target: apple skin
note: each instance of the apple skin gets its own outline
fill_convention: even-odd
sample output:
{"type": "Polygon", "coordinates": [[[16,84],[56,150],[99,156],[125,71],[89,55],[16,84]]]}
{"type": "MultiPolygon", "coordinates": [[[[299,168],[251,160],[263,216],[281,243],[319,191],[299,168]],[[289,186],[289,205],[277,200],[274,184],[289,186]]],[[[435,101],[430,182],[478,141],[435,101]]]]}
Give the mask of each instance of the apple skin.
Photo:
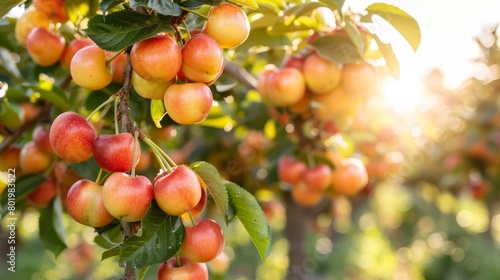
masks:
{"type": "Polygon", "coordinates": [[[97,136],[96,130],[91,126],[87,120],[77,113],[67,111],[61,114],[54,120],[50,129],[50,143],[55,153],[62,159],[69,162],[76,163],[85,161],[92,157],[93,153],[93,143],[97,136]]]}
{"type": "Polygon", "coordinates": [[[248,18],[244,11],[239,6],[226,2],[224,2],[216,6],[213,6],[209,11],[207,15],[208,18],[205,23],[202,29],[202,32],[214,38],[222,48],[233,48],[242,44],[248,37],[250,30],[250,26],[248,18]]]}
{"type": "Polygon", "coordinates": [[[258,77],[258,81],[259,81],[257,88],[257,90],[261,96],[264,102],[271,104],[270,97],[270,93],[272,89],[271,87],[274,80],[274,76],[279,72],[279,68],[273,64],[267,64],[260,73],[258,77]]]}
{"type": "Polygon", "coordinates": [[[315,94],[325,94],[332,91],[340,84],[341,80],[341,67],[337,64],[319,56],[316,52],[308,56],[305,60],[303,67],[303,72],[306,83],[311,92],[315,94]]]}
{"type": "Polygon", "coordinates": [[[74,82],[81,87],[91,90],[98,90],[105,87],[111,83],[113,76],[111,66],[107,64],[108,57],[106,51],[95,45],[89,45],[77,51],[73,57],[70,64],[70,71],[74,82]]]}
{"type": "Polygon", "coordinates": [[[209,270],[213,273],[217,275],[224,275],[228,271],[230,264],[230,260],[227,254],[223,251],[219,254],[219,255],[208,263],[209,270]]]}
{"type": "Polygon", "coordinates": [[[92,148],[95,161],[99,167],[109,172],[128,172],[133,169],[134,145],[136,152],[136,160],[135,165],[139,161],[141,154],[140,146],[134,144],[134,136],[130,133],[124,133],[109,135],[104,134],[97,137],[93,142],[92,148]]]}
{"type": "Polygon", "coordinates": [[[292,197],[294,200],[296,202],[300,205],[308,207],[313,206],[319,203],[319,202],[323,197],[323,191],[320,191],[312,189],[303,181],[302,180],[292,185],[291,193],[292,197]]]}
{"type": "Polygon", "coordinates": [[[102,227],[107,225],[115,219],[105,208],[102,201],[102,187],[91,181],[86,179],[82,179],[73,184],[69,190],[66,199],[66,203],[68,211],[71,217],[77,222],[84,225],[96,228],[102,227]]]}
{"type": "Polygon", "coordinates": [[[146,39],[134,44],[131,50],[130,57],[131,63],[134,70],[140,76],[144,79],[157,82],[168,82],[175,78],[181,67],[182,63],[182,53],[180,48],[176,42],[172,37],[165,35],[159,35],[154,37],[146,39]]]}
{"type": "Polygon", "coordinates": [[[20,147],[16,145],[12,145],[7,148],[1,153],[0,154],[0,170],[4,171],[10,168],[16,168],[20,167],[19,159],[20,157],[21,147],[20,147]]]}
{"type": "Polygon", "coordinates": [[[348,92],[352,94],[365,95],[372,93],[375,89],[377,81],[377,74],[375,68],[371,64],[367,63],[349,63],[344,65],[342,69],[341,83],[343,88],[348,92]]]}
{"type": "Polygon", "coordinates": [[[205,219],[193,226],[186,226],[186,235],[183,243],[181,247],[182,253],[195,262],[203,263],[211,261],[221,253],[225,244],[225,238],[224,233],[218,223],[211,219],[205,219]]]}
{"type": "Polygon", "coordinates": [[[51,33],[44,28],[40,27],[36,27],[31,30],[26,39],[26,45],[28,53],[34,62],[39,65],[45,67],[53,65],[57,63],[60,59],[64,51],[65,47],[65,39],[61,36],[51,33]]]}
{"type": "Polygon", "coordinates": [[[306,165],[302,162],[294,159],[288,156],[284,156],[279,159],[277,168],[278,174],[279,179],[284,182],[291,184],[294,184],[300,181],[302,178],[303,172],[307,169],[306,165]]]}
{"type": "Polygon", "coordinates": [[[90,39],[88,38],[79,38],[71,41],[66,47],[60,59],[60,65],[64,68],[68,70],[70,69],[71,60],[77,51],[87,46],[94,45],[96,44],[90,39]]]}
{"type": "Polygon", "coordinates": [[[368,181],[368,176],[366,168],[362,161],[356,158],[348,158],[342,162],[342,166],[338,166],[331,174],[332,178],[331,190],[334,195],[341,195],[352,196],[356,194],[367,185],[368,181]]]}
{"type": "Polygon", "coordinates": [[[45,128],[41,126],[37,126],[34,130],[32,136],[33,140],[39,148],[51,155],[56,155],[53,150],[51,145],[50,144],[50,130],[45,128]]]}
{"type": "Polygon", "coordinates": [[[144,98],[162,100],[164,96],[167,89],[176,82],[175,78],[167,82],[157,82],[144,79],[138,75],[134,70],[132,76],[132,84],[137,94],[144,98]]]}
{"type": "Polygon", "coordinates": [[[57,188],[56,181],[54,177],[50,176],[43,182],[32,192],[28,194],[27,199],[34,205],[38,207],[43,207],[47,206],[52,199],[57,195],[57,188]]]}
{"type": "Polygon", "coordinates": [[[21,169],[25,174],[34,173],[38,173],[47,170],[50,166],[52,162],[52,158],[51,155],[42,150],[40,147],[38,147],[34,141],[30,141],[25,143],[22,148],[20,152],[19,158],[19,162],[21,169]]]}
{"type": "Polygon", "coordinates": [[[49,16],[45,13],[37,9],[33,6],[29,6],[25,11],[17,20],[15,26],[15,36],[18,42],[22,45],[26,45],[26,40],[31,30],[35,27],[40,27],[48,29],[50,25],[50,20],[49,16]]]}
{"type": "Polygon", "coordinates": [[[126,222],[136,222],[141,220],[145,215],[154,196],[153,187],[151,182],[148,178],[141,176],[132,177],[128,174],[120,172],[116,172],[109,176],[103,185],[102,190],[102,201],[104,206],[109,213],[116,218],[126,222]]]}
{"type": "Polygon", "coordinates": [[[42,11],[48,15],[52,21],[60,23],[64,23],[65,22],[69,19],[66,11],[65,2],[64,0],[32,0],[32,4],[37,10],[42,11]]]}
{"type": "Polygon", "coordinates": [[[201,198],[201,186],[196,173],[183,164],[174,169],[172,173],[162,173],[155,179],[154,186],[154,197],[159,207],[166,213],[174,216],[178,216],[192,209],[197,205],[201,198]]]}
{"type": "MultiPolygon", "coordinates": [[[[126,52],[122,52],[116,56],[110,63],[112,71],[113,76],[112,77],[112,82],[119,83],[123,83],[125,78],[125,70],[127,61],[127,57],[125,53],[126,52]]],[[[110,57],[114,56],[116,53],[112,52],[109,52],[108,55],[110,57]]]]}
{"type": "Polygon", "coordinates": [[[160,265],[157,272],[157,279],[160,280],[208,280],[209,278],[208,269],[206,263],[198,263],[191,261],[188,257],[184,256],[179,256],[179,260],[181,265],[179,268],[176,264],[176,259],[174,256],[167,261],[161,264],[160,265]]]}
{"type": "Polygon", "coordinates": [[[303,176],[304,183],[312,190],[323,191],[329,187],[331,183],[331,174],[332,170],[327,164],[321,163],[313,167],[308,168],[304,171],[303,176]]]}
{"type": "Polygon", "coordinates": [[[304,77],[300,71],[295,68],[287,67],[279,70],[271,79],[271,87],[274,87],[269,92],[268,96],[271,103],[277,106],[282,106],[291,105],[296,103],[300,101],[304,96],[306,92],[306,85],[304,77]]]}
{"type": "Polygon", "coordinates": [[[193,82],[210,83],[215,80],[223,69],[224,59],[224,54],[222,49],[217,42],[217,41],[208,35],[204,34],[199,34],[194,36],[188,41],[186,43],[182,49],[182,63],[181,70],[186,78],[193,82]]]}
{"type": "Polygon", "coordinates": [[[175,84],[170,86],[166,91],[164,97],[164,104],[167,112],[174,121],[180,124],[195,124],[204,120],[208,115],[212,106],[213,98],[210,88],[205,83],[189,83],[185,84],[175,84]]]}

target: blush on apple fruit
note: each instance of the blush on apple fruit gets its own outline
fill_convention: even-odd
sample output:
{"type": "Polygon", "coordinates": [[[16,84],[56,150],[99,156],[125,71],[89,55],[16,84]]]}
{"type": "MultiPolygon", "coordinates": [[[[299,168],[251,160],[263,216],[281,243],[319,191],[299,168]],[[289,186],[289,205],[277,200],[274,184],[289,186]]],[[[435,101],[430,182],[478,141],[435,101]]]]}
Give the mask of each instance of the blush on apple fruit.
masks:
{"type": "Polygon", "coordinates": [[[38,147],[34,141],[30,141],[25,143],[22,148],[20,152],[19,158],[19,162],[21,169],[25,174],[32,173],[38,173],[47,170],[50,166],[52,162],[52,158],[51,155],[44,151],[39,147],[38,147]]]}
{"type": "Polygon", "coordinates": [[[111,66],[107,64],[108,58],[106,51],[95,45],[89,45],[77,51],[73,57],[70,64],[70,71],[74,82],[81,87],[91,90],[98,90],[105,87],[111,83],[113,76],[111,66]]]}
{"type": "Polygon", "coordinates": [[[212,107],[213,99],[212,93],[209,87],[203,83],[188,83],[184,84],[175,84],[170,86],[166,91],[164,97],[164,102],[165,108],[169,116],[176,122],[180,124],[194,124],[203,121],[208,115],[212,107]]]}
{"type": "Polygon", "coordinates": [[[50,25],[50,17],[45,13],[37,9],[33,6],[29,6],[25,11],[17,20],[15,24],[15,28],[14,30],[17,41],[22,45],[26,45],[26,40],[31,30],[35,27],[40,27],[48,29],[50,25]]]}
{"type": "Polygon", "coordinates": [[[218,256],[209,262],[208,263],[209,270],[216,275],[224,275],[228,271],[230,264],[230,260],[227,254],[223,251],[218,255],[218,256]]]}
{"type": "Polygon", "coordinates": [[[56,196],[57,192],[57,188],[56,181],[54,177],[50,176],[44,181],[32,192],[28,194],[27,198],[34,206],[39,207],[43,207],[47,206],[52,199],[56,196]]]}
{"type": "Polygon", "coordinates": [[[21,149],[22,148],[17,145],[9,145],[4,151],[0,153],[0,170],[4,171],[10,168],[16,168],[20,167],[20,163],[19,162],[21,149]]]}
{"type": "Polygon", "coordinates": [[[273,90],[272,85],[274,80],[274,76],[278,73],[279,69],[278,67],[273,64],[267,64],[260,73],[258,77],[258,82],[257,90],[261,96],[264,102],[269,103],[271,102],[269,97],[270,95],[271,90],[273,90]]]}
{"type": "Polygon", "coordinates": [[[218,223],[211,219],[205,219],[193,226],[186,226],[186,235],[183,243],[181,247],[182,253],[195,262],[207,262],[213,260],[216,256],[220,254],[225,244],[225,238],[224,233],[218,223]]]}
{"type": "Polygon", "coordinates": [[[34,130],[32,136],[33,140],[39,148],[51,155],[55,155],[55,154],[50,143],[50,129],[46,129],[45,127],[41,126],[37,126],[34,130]]]}
{"type": "Polygon", "coordinates": [[[296,103],[302,99],[306,92],[306,85],[304,77],[300,71],[294,68],[282,68],[272,77],[270,81],[272,89],[269,92],[268,96],[271,103],[277,106],[282,106],[291,105],[296,103]]]}
{"type": "Polygon", "coordinates": [[[301,161],[296,160],[288,156],[284,156],[279,159],[278,164],[277,170],[279,179],[284,182],[291,184],[294,184],[298,182],[302,179],[303,172],[306,170],[307,166],[301,161]]]}
{"type": "Polygon", "coordinates": [[[68,111],[61,114],[54,120],[50,129],[50,143],[55,153],[62,159],[69,162],[76,163],[85,161],[92,157],[93,153],[92,144],[97,137],[97,133],[93,126],[89,124],[87,120],[77,113],[68,111]]]}
{"type": "Polygon", "coordinates": [[[69,20],[66,10],[65,1],[63,0],[32,0],[32,4],[37,10],[42,11],[48,15],[53,22],[62,23],[63,23],[69,20]]]}
{"type": "MultiPolygon", "coordinates": [[[[111,62],[110,64],[112,71],[112,82],[119,83],[123,83],[125,78],[125,70],[127,61],[127,57],[125,53],[123,51],[115,57],[111,62]]],[[[113,52],[109,52],[107,56],[112,57],[117,54],[113,52]]]]}
{"type": "Polygon", "coordinates": [[[356,158],[351,157],[343,161],[341,166],[336,166],[331,175],[332,179],[331,189],[333,194],[338,195],[342,195],[353,196],[366,186],[368,182],[368,176],[366,168],[362,161],[356,158]]]}
{"type": "Polygon", "coordinates": [[[182,61],[182,52],[176,41],[172,37],[165,35],[157,35],[157,36],[143,40],[134,44],[131,50],[130,57],[132,66],[135,72],[144,79],[157,82],[168,82],[175,78],[181,67],[182,61]]]}
{"type": "Polygon", "coordinates": [[[72,40],[66,47],[60,59],[60,65],[64,68],[68,70],[70,69],[71,60],[77,51],[87,46],[91,45],[95,45],[95,44],[91,39],[87,38],[79,38],[72,40]]]}
{"type": "Polygon", "coordinates": [[[341,68],[338,64],[328,60],[322,57],[316,53],[313,53],[306,58],[303,67],[303,72],[306,84],[311,91],[315,94],[325,94],[330,92],[336,88],[340,84],[341,78],[341,68]]]}
{"type": "Polygon", "coordinates": [[[139,161],[141,153],[140,146],[135,144],[134,137],[131,133],[124,133],[109,135],[106,134],[100,135],[94,140],[92,145],[94,158],[99,167],[109,172],[129,172],[133,167],[139,161]],[[136,153],[136,163],[133,162],[134,154],[134,146],[136,153]]]}
{"type": "Polygon", "coordinates": [[[190,40],[188,40],[182,49],[182,63],[181,70],[185,77],[192,82],[210,83],[216,78],[223,69],[224,57],[223,51],[215,39],[205,34],[194,35],[190,40]]]}
{"type": "Polygon", "coordinates": [[[102,227],[107,225],[115,219],[106,209],[102,201],[102,187],[91,181],[86,179],[82,179],[73,184],[69,190],[66,197],[66,203],[68,211],[71,217],[77,222],[84,225],[96,228],[102,227]]]}
{"type": "Polygon", "coordinates": [[[26,39],[26,45],[28,53],[33,61],[37,64],[41,66],[51,66],[59,61],[64,51],[65,47],[65,39],[61,36],[54,34],[50,32],[46,29],[41,27],[36,27],[31,30],[26,39]]]}
{"type": "Polygon", "coordinates": [[[338,117],[350,117],[355,116],[357,112],[358,112],[363,100],[360,95],[350,94],[345,91],[341,85],[332,91],[321,95],[316,94],[311,96],[311,99],[315,101],[320,105],[315,108],[316,117],[321,120],[326,121],[332,120],[336,119],[338,123],[338,117]]]}
{"type": "Polygon", "coordinates": [[[79,180],[83,179],[82,178],[81,176],[77,174],[75,170],[70,168],[64,161],[61,161],[57,162],[54,168],[54,174],[57,181],[61,186],[66,187],[70,187],[79,180]]]}
{"type": "Polygon", "coordinates": [[[174,169],[171,173],[163,173],[156,177],[154,184],[154,197],[160,208],[169,215],[178,216],[194,208],[199,202],[201,198],[201,186],[196,173],[183,164],[174,169]]]}
{"type": "Polygon", "coordinates": [[[157,279],[160,280],[208,280],[209,276],[207,266],[205,263],[200,263],[194,262],[185,256],[179,256],[180,266],[177,266],[177,261],[175,257],[170,258],[170,259],[160,265],[157,272],[157,279]]]}
{"type": "Polygon", "coordinates": [[[314,189],[312,189],[302,180],[292,185],[291,192],[292,197],[296,203],[297,202],[300,205],[308,207],[313,206],[319,203],[319,202],[323,197],[323,191],[319,191],[314,189]]]}
{"type": "Polygon", "coordinates": [[[102,201],[104,206],[109,213],[116,218],[126,222],[136,222],[141,220],[145,215],[154,196],[153,187],[151,182],[146,176],[140,176],[132,177],[128,174],[120,172],[117,172],[110,175],[106,180],[102,188],[102,201]]]}
{"type": "Polygon", "coordinates": [[[250,24],[247,16],[243,10],[238,6],[227,2],[223,2],[216,6],[212,6],[207,15],[207,19],[202,29],[202,32],[214,38],[222,48],[233,48],[239,46],[248,38],[250,30],[250,24]]]}
{"type": "Polygon", "coordinates": [[[303,173],[303,178],[304,182],[307,186],[313,190],[322,191],[326,190],[330,186],[331,182],[331,174],[332,170],[328,165],[323,163],[320,163],[315,166],[307,168],[303,173]]]}
{"type": "Polygon", "coordinates": [[[169,81],[165,82],[159,82],[147,80],[141,77],[134,71],[132,73],[132,83],[133,87],[137,94],[144,98],[150,99],[154,99],[163,100],[164,96],[167,89],[176,82],[175,78],[169,81]]]}
{"type": "Polygon", "coordinates": [[[305,60],[306,57],[301,55],[293,55],[289,57],[288,57],[283,64],[283,67],[281,68],[294,68],[302,72],[304,72],[303,71],[305,60]]]}

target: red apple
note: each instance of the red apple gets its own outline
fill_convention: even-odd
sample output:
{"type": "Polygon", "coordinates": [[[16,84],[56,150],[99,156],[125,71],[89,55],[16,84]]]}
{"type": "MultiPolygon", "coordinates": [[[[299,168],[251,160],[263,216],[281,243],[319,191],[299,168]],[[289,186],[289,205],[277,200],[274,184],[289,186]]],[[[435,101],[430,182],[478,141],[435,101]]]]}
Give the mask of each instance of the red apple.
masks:
{"type": "Polygon", "coordinates": [[[38,147],[34,141],[30,141],[25,143],[22,148],[20,152],[19,159],[19,163],[22,170],[25,174],[32,173],[38,173],[47,170],[50,166],[52,162],[52,158],[51,155],[44,151],[39,147],[38,147]]]}
{"type": "Polygon", "coordinates": [[[196,262],[207,262],[212,260],[220,254],[225,244],[225,240],[224,233],[218,223],[210,219],[206,219],[193,226],[186,226],[186,235],[183,243],[181,247],[183,254],[193,261],[196,262]]]}
{"type": "Polygon", "coordinates": [[[26,41],[26,45],[28,53],[32,59],[35,63],[41,66],[50,66],[58,62],[62,55],[64,51],[65,47],[65,39],[61,36],[54,34],[50,32],[44,28],[40,27],[34,27],[30,32],[27,37],[26,41]]]}
{"type": "Polygon", "coordinates": [[[45,13],[37,9],[33,6],[29,6],[26,10],[17,20],[15,24],[15,36],[20,44],[25,45],[28,35],[33,28],[38,27],[42,27],[48,29],[50,25],[50,17],[45,13]]]}
{"type": "Polygon", "coordinates": [[[70,69],[71,60],[77,51],[87,46],[91,45],[95,45],[95,44],[91,39],[87,38],[80,38],[72,40],[69,44],[68,44],[63,53],[60,59],[60,63],[62,67],[68,70],[70,69]]]}
{"type": "Polygon", "coordinates": [[[291,184],[295,184],[302,179],[303,173],[306,169],[306,165],[302,162],[294,159],[288,156],[284,156],[279,159],[278,166],[278,176],[281,181],[291,184]]]}
{"type": "Polygon", "coordinates": [[[316,94],[323,94],[328,93],[335,89],[340,83],[341,79],[341,67],[337,64],[322,57],[315,53],[313,53],[306,58],[303,67],[303,72],[306,84],[311,91],[316,94]]]}
{"type": "Polygon", "coordinates": [[[294,200],[295,201],[299,204],[303,206],[313,206],[319,203],[319,202],[323,197],[323,191],[319,191],[314,189],[311,189],[304,181],[300,181],[292,185],[291,193],[294,200]]]}
{"type": "Polygon", "coordinates": [[[182,49],[182,63],[181,70],[185,77],[192,82],[211,83],[219,75],[223,68],[224,54],[222,49],[215,39],[205,34],[200,34],[195,36],[194,36],[186,43],[182,49]]]}
{"type": "Polygon", "coordinates": [[[181,265],[177,266],[175,257],[173,257],[159,266],[157,274],[157,279],[160,280],[208,280],[208,271],[206,263],[197,263],[192,261],[185,256],[179,256],[179,261],[181,265]]]}
{"type": "Polygon", "coordinates": [[[203,121],[208,115],[211,109],[213,101],[212,93],[209,87],[203,83],[188,83],[186,84],[175,84],[170,86],[166,91],[164,97],[164,105],[169,116],[176,122],[180,124],[194,124],[203,121]]]}
{"type": "Polygon", "coordinates": [[[303,176],[304,183],[310,188],[314,190],[321,191],[325,190],[330,186],[331,182],[331,174],[332,170],[327,164],[321,163],[313,167],[308,168],[304,171],[303,176]]]}
{"type": "Polygon", "coordinates": [[[100,135],[93,141],[93,154],[96,162],[99,167],[109,172],[128,172],[133,169],[134,145],[136,150],[135,165],[139,161],[141,153],[140,146],[134,144],[134,136],[130,133],[119,133],[121,134],[107,135],[100,135]]]}
{"type": "Polygon", "coordinates": [[[148,178],[141,176],[132,177],[126,173],[116,172],[109,176],[104,183],[102,190],[102,201],[107,211],[116,218],[128,222],[136,222],[141,220],[145,215],[154,196],[152,184],[148,178]]]}
{"type": "Polygon", "coordinates": [[[106,51],[95,45],[89,45],[77,51],[73,57],[70,64],[70,72],[74,82],[81,87],[91,90],[98,90],[105,87],[111,83],[113,76],[111,67],[108,63],[108,57],[106,51]]]}
{"type": "Polygon", "coordinates": [[[344,195],[351,196],[357,193],[367,185],[368,181],[368,176],[366,168],[362,161],[356,158],[348,158],[342,162],[342,166],[336,166],[331,175],[332,177],[332,193],[336,195],[344,195]]]}
{"type": "Polygon", "coordinates": [[[304,96],[306,92],[306,85],[304,77],[300,71],[294,68],[282,68],[271,78],[270,83],[271,90],[269,91],[268,96],[270,102],[276,106],[281,106],[292,105],[300,101],[304,96]]]}
{"type": "Polygon", "coordinates": [[[48,153],[52,155],[56,155],[55,154],[50,143],[50,130],[45,128],[41,126],[37,126],[34,130],[32,136],[33,140],[39,148],[48,153]]]}
{"type": "Polygon", "coordinates": [[[43,182],[32,192],[28,194],[27,199],[36,206],[39,207],[43,207],[47,206],[52,199],[56,196],[57,192],[57,187],[56,182],[54,177],[50,176],[43,182]]]}

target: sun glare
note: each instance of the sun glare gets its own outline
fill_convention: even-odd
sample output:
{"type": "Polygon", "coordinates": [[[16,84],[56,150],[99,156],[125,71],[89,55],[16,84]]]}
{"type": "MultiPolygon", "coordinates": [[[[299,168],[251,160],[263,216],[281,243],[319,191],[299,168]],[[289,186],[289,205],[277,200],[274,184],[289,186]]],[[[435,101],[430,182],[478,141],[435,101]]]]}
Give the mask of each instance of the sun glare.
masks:
{"type": "Polygon", "coordinates": [[[420,76],[416,75],[404,75],[398,80],[391,78],[388,79],[383,90],[383,96],[395,111],[397,113],[403,115],[410,112],[414,110],[422,100],[422,92],[423,90],[420,76]]]}

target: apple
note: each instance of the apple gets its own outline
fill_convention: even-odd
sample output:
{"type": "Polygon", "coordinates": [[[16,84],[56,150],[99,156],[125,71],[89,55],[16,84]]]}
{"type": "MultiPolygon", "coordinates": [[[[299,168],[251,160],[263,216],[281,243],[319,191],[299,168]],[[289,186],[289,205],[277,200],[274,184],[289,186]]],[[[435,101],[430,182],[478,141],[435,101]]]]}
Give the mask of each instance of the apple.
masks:
{"type": "Polygon", "coordinates": [[[322,57],[316,53],[311,53],[305,60],[303,67],[303,72],[306,84],[311,91],[315,94],[325,94],[330,92],[336,88],[340,84],[342,71],[340,65],[334,62],[328,60],[322,57]]]}
{"type": "Polygon", "coordinates": [[[307,168],[303,173],[303,178],[304,182],[310,189],[320,191],[324,191],[330,186],[331,182],[331,174],[332,170],[328,165],[323,163],[320,163],[315,166],[307,168]]]}
{"type": "Polygon", "coordinates": [[[274,80],[274,76],[279,72],[279,68],[278,68],[273,64],[267,64],[260,73],[258,77],[258,82],[257,90],[261,96],[264,102],[269,103],[271,102],[269,97],[270,95],[271,90],[274,90],[272,84],[274,80]]]}
{"type": "Polygon", "coordinates": [[[144,98],[151,99],[156,99],[163,100],[166,90],[172,85],[176,83],[175,78],[169,81],[165,82],[160,82],[152,81],[144,79],[138,75],[134,70],[132,76],[132,83],[133,87],[137,93],[139,95],[144,98]]]}
{"type": "MultiPolygon", "coordinates": [[[[110,63],[112,71],[113,76],[112,78],[112,82],[119,83],[123,83],[125,78],[125,70],[127,61],[127,57],[125,53],[126,52],[122,52],[116,56],[110,63]]],[[[107,56],[112,57],[116,54],[113,52],[109,52],[107,56]]]]}
{"type": "Polygon", "coordinates": [[[1,153],[0,154],[0,171],[5,171],[10,168],[15,168],[13,169],[20,167],[20,157],[21,147],[20,147],[16,145],[10,145],[1,153]]]}
{"type": "Polygon", "coordinates": [[[157,273],[157,279],[160,280],[208,280],[209,278],[207,265],[204,263],[200,263],[194,262],[185,256],[179,256],[178,258],[181,266],[177,266],[177,261],[175,257],[170,258],[168,261],[162,263],[159,267],[157,273]]]}
{"type": "Polygon", "coordinates": [[[365,62],[363,63],[352,63],[344,64],[342,69],[341,82],[343,88],[348,92],[352,94],[365,95],[369,94],[374,92],[377,81],[377,74],[375,68],[370,64],[365,62]]]}
{"type": "Polygon", "coordinates": [[[217,275],[224,275],[228,270],[230,265],[230,261],[228,256],[223,250],[218,256],[209,262],[208,261],[208,266],[211,272],[217,275]]]}
{"type": "Polygon", "coordinates": [[[59,61],[64,51],[65,47],[65,39],[61,36],[54,34],[50,32],[46,29],[41,27],[36,27],[31,30],[26,39],[26,45],[28,53],[34,62],[39,65],[44,67],[53,65],[59,61]]]}
{"type": "Polygon", "coordinates": [[[102,202],[107,211],[114,217],[126,222],[136,222],[141,220],[145,215],[154,196],[152,184],[148,178],[141,176],[132,177],[128,174],[120,172],[115,172],[108,177],[102,187],[102,202]]]}
{"type": "Polygon", "coordinates": [[[60,161],[58,162],[57,162],[54,168],[54,174],[57,181],[61,186],[66,187],[70,187],[79,180],[83,179],[82,178],[81,176],[77,174],[75,170],[71,169],[65,162],[61,161],[60,161]]]}
{"type": "Polygon", "coordinates": [[[154,186],[154,197],[160,208],[169,215],[178,216],[194,208],[199,202],[201,198],[201,186],[196,173],[183,164],[175,168],[171,173],[162,173],[155,179],[154,186]]]}
{"type": "Polygon", "coordinates": [[[130,57],[132,66],[135,72],[144,79],[157,82],[168,82],[175,78],[181,67],[182,61],[182,53],[180,48],[176,42],[172,37],[165,35],[157,35],[157,36],[143,40],[134,44],[131,50],[130,57]]]}
{"type": "Polygon", "coordinates": [[[211,109],[213,101],[212,93],[209,87],[203,83],[189,83],[185,84],[175,84],[170,86],[166,91],[164,97],[164,102],[165,108],[170,117],[176,122],[180,124],[194,124],[203,121],[208,115],[211,109]]]}
{"type": "Polygon", "coordinates": [[[300,181],[292,185],[291,191],[292,199],[300,205],[310,207],[308,206],[313,206],[319,203],[319,202],[323,197],[324,192],[310,188],[304,181],[300,180],[300,181]]]}
{"type": "Polygon", "coordinates": [[[70,69],[71,60],[77,51],[87,46],[94,45],[96,44],[90,39],[88,38],[78,38],[73,40],[66,46],[66,47],[60,59],[60,65],[64,68],[68,70],[70,69]]]}
{"type": "Polygon", "coordinates": [[[316,117],[321,120],[326,121],[334,119],[338,121],[337,117],[354,117],[357,113],[362,103],[362,99],[361,96],[347,93],[343,88],[344,87],[339,86],[331,92],[320,95],[315,94],[310,98],[318,104],[315,109],[316,117]]]}
{"type": "Polygon", "coordinates": [[[48,15],[52,21],[59,23],[63,23],[69,20],[66,10],[65,3],[65,1],[63,0],[32,0],[32,4],[37,10],[42,11],[48,15]]]}
{"type": "Polygon", "coordinates": [[[38,207],[43,207],[47,206],[52,199],[57,195],[57,188],[56,181],[54,177],[50,176],[44,181],[32,192],[28,194],[27,199],[33,204],[38,207]]]}
{"type": "Polygon", "coordinates": [[[152,156],[150,152],[148,151],[141,151],[141,154],[138,162],[136,166],[135,167],[136,172],[143,172],[147,170],[151,165],[152,156]]]}
{"type": "Polygon", "coordinates": [[[277,170],[279,179],[284,182],[291,184],[294,184],[298,182],[302,179],[303,172],[307,169],[306,165],[301,161],[296,160],[288,156],[284,156],[279,159],[278,164],[277,170]]]}
{"type": "Polygon", "coordinates": [[[92,148],[95,161],[99,167],[109,172],[128,172],[133,169],[134,163],[133,161],[134,157],[134,146],[136,155],[135,158],[136,160],[135,165],[139,161],[141,153],[140,146],[134,144],[134,136],[130,133],[125,132],[125,133],[110,135],[99,135],[93,142],[92,148]]]}
{"type": "Polygon", "coordinates": [[[193,226],[186,226],[186,235],[183,243],[181,247],[182,253],[195,262],[207,262],[212,260],[220,254],[225,244],[225,240],[224,233],[218,223],[211,219],[205,219],[193,226]]]}
{"type": "Polygon", "coordinates": [[[268,95],[270,102],[276,106],[282,106],[291,105],[296,103],[300,101],[304,96],[306,92],[306,85],[304,77],[300,71],[295,68],[282,68],[276,73],[271,77],[270,84],[271,89],[268,95]]]}
{"type": "Polygon", "coordinates": [[[73,57],[70,64],[70,71],[74,82],[81,87],[91,90],[98,90],[105,87],[111,83],[113,76],[111,66],[107,64],[108,57],[106,51],[95,45],[89,45],[77,51],[73,57]]]}
{"type": "Polygon", "coordinates": [[[44,171],[48,169],[52,163],[52,159],[51,155],[44,151],[39,147],[38,147],[34,141],[30,141],[25,143],[22,148],[20,152],[19,159],[19,163],[22,171],[27,174],[30,173],[36,173],[44,171]]]}
{"type": "Polygon", "coordinates": [[[97,137],[97,133],[93,126],[84,118],[80,115],[76,113],[67,111],[61,114],[54,120],[50,129],[50,143],[55,153],[62,159],[69,162],[77,163],[85,161],[92,157],[93,153],[93,142],[97,137]]]}
{"type": "Polygon", "coordinates": [[[22,45],[26,45],[26,40],[31,30],[35,27],[40,27],[48,29],[50,25],[50,20],[49,16],[45,13],[37,9],[33,6],[29,6],[25,11],[17,20],[15,26],[15,36],[18,42],[22,45]]]}
{"type": "Polygon", "coordinates": [[[333,194],[338,195],[342,195],[353,196],[366,186],[368,182],[368,177],[366,168],[362,161],[356,158],[351,157],[343,161],[341,166],[336,166],[335,170],[331,173],[332,181],[331,188],[333,194]]]}
{"type": "Polygon", "coordinates": [[[302,72],[304,72],[303,71],[305,60],[306,57],[301,55],[293,55],[289,57],[288,57],[283,64],[283,67],[281,68],[294,68],[302,72]]]}
{"type": "Polygon", "coordinates": [[[205,34],[199,34],[194,36],[189,40],[186,43],[182,49],[182,63],[181,70],[185,77],[192,82],[210,83],[215,80],[223,69],[224,59],[224,54],[222,49],[217,42],[217,41],[210,36],[205,34]]]}
{"type": "Polygon", "coordinates": [[[236,5],[227,2],[223,2],[216,6],[212,6],[207,15],[208,18],[205,23],[202,29],[202,32],[214,38],[222,48],[233,48],[238,46],[244,42],[248,37],[250,30],[250,26],[248,18],[244,11],[236,5]]]}
{"type": "Polygon", "coordinates": [[[34,130],[32,136],[33,140],[39,148],[51,155],[55,155],[54,151],[50,143],[50,129],[46,129],[45,127],[41,126],[37,126],[34,130]]]}
{"type": "Polygon", "coordinates": [[[202,184],[201,191],[201,195],[200,200],[196,206],[189,210],[189,213],[185,213],[181,215],[183,220],[190,222],[190,217],[189,215],[194,218],[198,217],[205,208],[207,204],[208,200],[208,195],[206,187],[202,187],[204,186],[202,184]]]}
{"type": "Polygon", "coordinates": [[[66,199],[66,203],[68,211],[71,217],[77,222],[84,225],[96,228],[102,227],[107,225],[115,219],[106,209],[102,201],[102,187],[91,181],[86,179],[82,179],[73,184],[69,190],[66,199]]]}

